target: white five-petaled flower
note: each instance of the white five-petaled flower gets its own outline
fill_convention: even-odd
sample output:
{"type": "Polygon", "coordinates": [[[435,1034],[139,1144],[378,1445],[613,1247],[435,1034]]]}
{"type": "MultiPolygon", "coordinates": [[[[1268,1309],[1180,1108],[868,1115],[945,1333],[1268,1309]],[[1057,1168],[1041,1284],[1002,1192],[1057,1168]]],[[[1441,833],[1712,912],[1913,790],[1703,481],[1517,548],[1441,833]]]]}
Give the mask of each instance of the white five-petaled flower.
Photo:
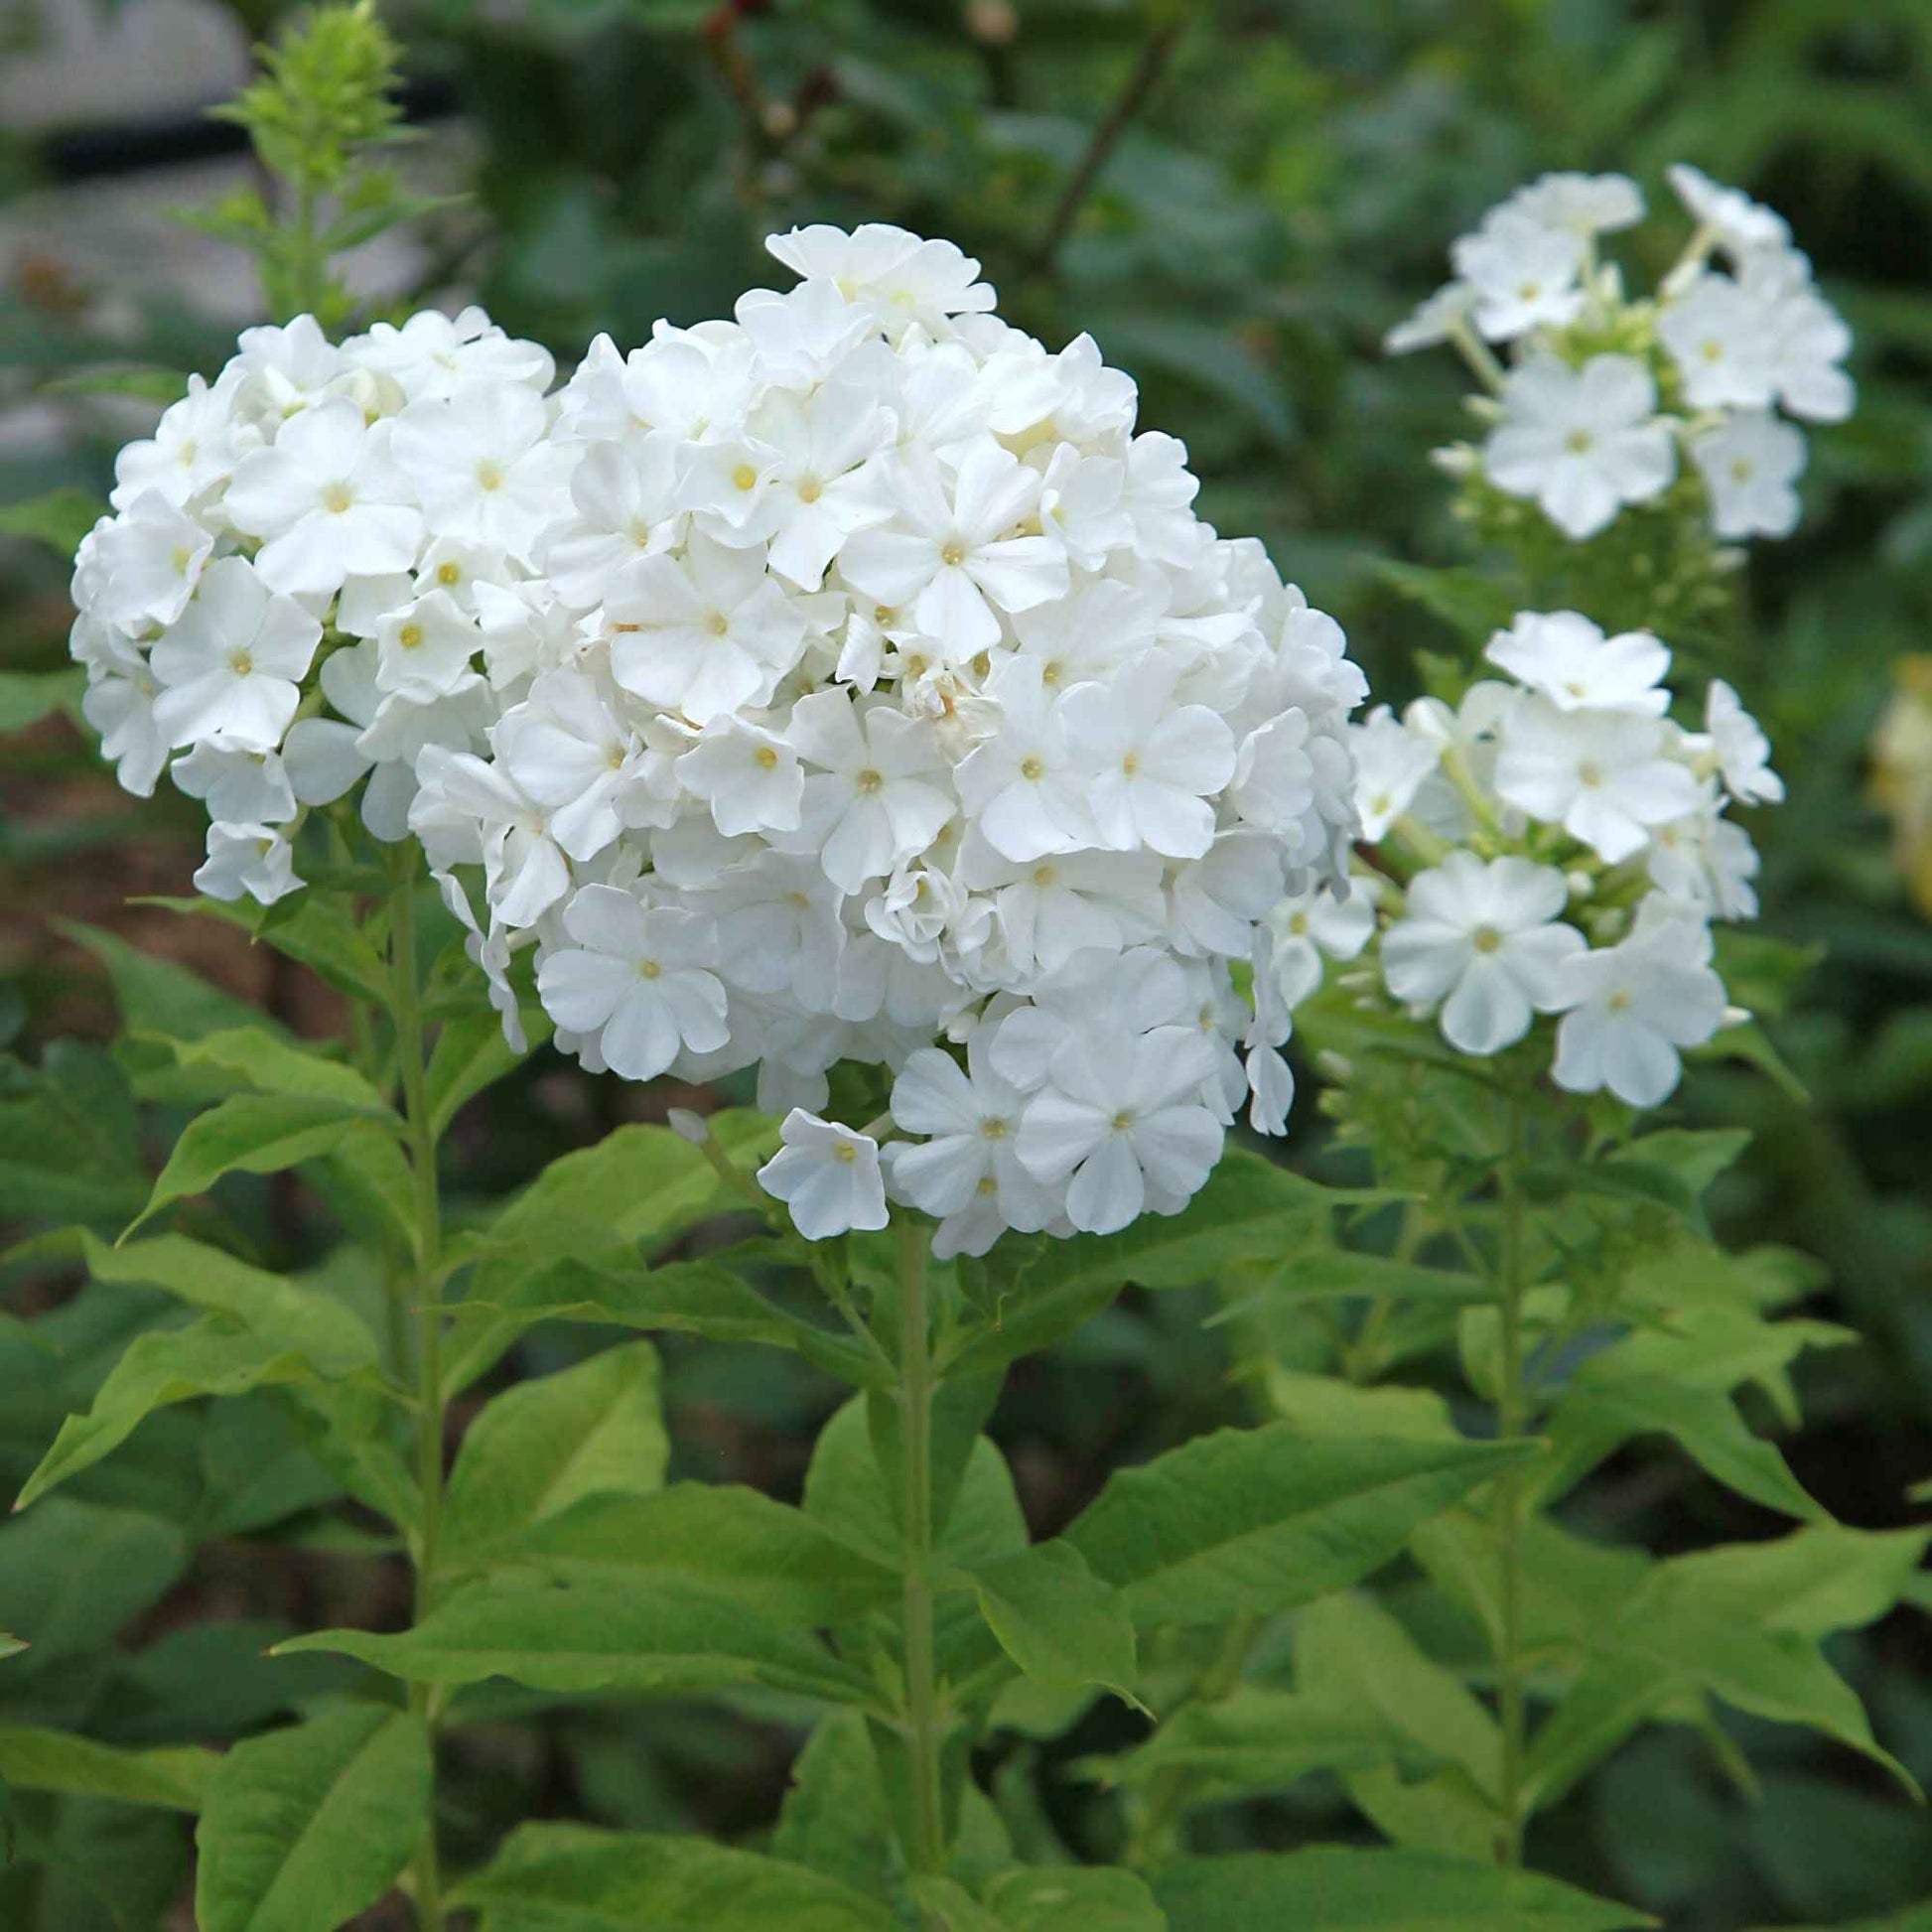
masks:
{"type": "Polygon", "coordinates": [[[1381,957],[1390,992],[1409,1005],[1433,1009],[1441,1002],[1440,1024],[1446,1038],[1461,1052],[1489,1056],[1524,1037],[1536,1012],[1555,1012],[1563,1006],[1563,963],[1586,946],[1582,934],[1559,921],[1569,892],[1562,872],[1511,855],[1486,862],[1459,849],[1410,882],[1403,916],[1384,934],[1381,957]]]}
{"type": "Polygon", "coordinates": [[[1719,536],[1734,540],[1756,535],[1784,537],[1796,528],[1802,510],[1795,483],[1805,470],[1808,455],[1802,433],[1762,410],[1740,410],[1714,426],[1694,434],[1689,449],[1711,495],[1713,526],[1719,536]]]}
{"type": "Polygon", "coordinates": [[[424,518],[391,452],[389,422],[368,425],[360,408],[345,397],[308,409],[283,426],[273,445],[250,452],[239,463],[225,494],[226,513],[240,531],[266,539],[255,561],[265,584],[287,594],[324,594],[339,590],[347,577],[409,570],[424,531],[424,518]]]}
{"type": "Polygon", "coordinates": [[[1472,319],[1482,335],[1493,341],[1513,340],[1542,325],[1562,325],[1574,319],[1586,300],[1579,281],[1584,255],[1576,233],[1548,223],[1507,204],[1489,213],[1476,233],[1458,239],[1450,253],[1458,278],[1476,293],[1472,319]]]}
{"type": "Polygon", "coordinates": [[[1563,711],[1599,710],[1660,718],[1668,708],[1670,694],[1659,686],[1670,665],[1670,651],[1649,631],[1626,632],[1606,638],[1600,627],[1577,612],[1519,613],[1509,629],[1494,634],[1483,655],[1563,711]]]}
{"type": "Polygon", "coordinates": [[[1557,526],[1580,541],[1607,527],[1623,505],[1648,500],[1671,484],[1677,466],[1669,430],[1656,419],[1657,397],[1654,380],[1642,363],[1626,355],[1598,354],[1577,370],[1550,354],[1531,356],[1506,379],[1501,396],[1503,416],[1483,447],[1483,469],[1490,482],[1510,494],[1534,498],[1557,526]]]}
{"type": "Polygon", "coordinates": [[[1566,1013],[1559,1027],[1553,1076],[1559,1085],[1582,1094],[1606,1089],[1632,1107],[1655,1107],[1670,1095],[1681,1076],[1681,1050],[1707,1042],[1725,1023],[1726,1004],[1724,983],[1713,967],[1710,928],[1698,917],[1657,894],[1642,905],[1632,934],[1615,946],[1578,953],[1564,963],[1562,991],[1566,1013]]]}
{"type": "Polygon", "coordinates": [[[723,1046],[729,1036],[726,991],[715,970],[719,960],[718,930],[711,919],[667,905],[648,906],[621,888],[590,884],[577,891],[562,913],[563,931],[574,944],[548,952],[538,970],[539,993],[558,1024],[581,1035],[595,1035],[604,1061],[622,1077],[645,1081],[668,1069],[682,1051],[703,1054],[723,1046]]]}
{"type": "Polygon", "coordinates": [[[1041,478],[988,436],[965,445],[950,480],[935,457],[921,452],[902,453],[892,465],[891,492],[896,514],[891,522],[861,531],[847,542],[839,559],[844,576],[861,591],[886,607],[909,607],[919,629],[955,662],[969,659],[1001,639],[1000,612],[1017,616],[1066,592],[1069,577],[1064,551],[1054,539],[1023,530],[1038,500],[1041,478]]]}
{"type": "Polygon", "coordinates": [[[1495,790],[1502,799],[1545,823],[1557,824],[1594,850],[1606,863],[1617,864],[1643,848],[1648,828],[1681,816],[1698,804],[1698,784],[1689,766],[1670,756],[1667,721],[1617,712],[1561,710],[1544,697],[1532,696],[1507,716],[1495,770],[1495,790]]]}
{"type": "Polygon", "coordinates": [[[955,810],[951,795],[936,781],[945,771],[944,756],[930,727],[890,707],[876,705],[862,712],[843,693],[829,689],[803,699],[794,707],[788,738],[793,748],[812,768],[803,782],[803,830],[820,854],[825,876],[850,894],[927,848],[955,810]]]}
{"type": "Polygon", "coordinates": [[[1027,1097],[993,1070],[981,1032],[967,1042],[966,1068],[939,1047],[914,1052],[897,1074],[892,1094],[893,1121],[902,1133],[927,1137],[918,1143],[893,1142],[884,1150],[894,1193],[942,1222],[933,1247],[941,1259],[955,1253],[984,1254],[1005,1228],[1036,1232],[1058,1212],[1057,1196],[1035,1179],[1019,1160],[1016,1142],[1027,1097]]]}
{"type": "Polygon", "coordinates": [[[780,1124],[781,1149],[757,1172],[762,1189],[787,1205],[794,1227],[808,1240],[820,1240],[855,1230],[877,1230],[888,1226],[889,1218],[878,1144],[872,1138],[794,1107],[780,1124]]]}
{"type": "Polygon", "coordinates": [[[207,567],[183,618],[154,647],[149,661],[160,690],[153,709],[157,728],[177,747],[217,737],[242,750],[268,754],[278,747],[300,703],[300,682],[307,674],[322,634],[319,621],[295,600],[272,594],[246,560],[229,556],[207,567]]]}

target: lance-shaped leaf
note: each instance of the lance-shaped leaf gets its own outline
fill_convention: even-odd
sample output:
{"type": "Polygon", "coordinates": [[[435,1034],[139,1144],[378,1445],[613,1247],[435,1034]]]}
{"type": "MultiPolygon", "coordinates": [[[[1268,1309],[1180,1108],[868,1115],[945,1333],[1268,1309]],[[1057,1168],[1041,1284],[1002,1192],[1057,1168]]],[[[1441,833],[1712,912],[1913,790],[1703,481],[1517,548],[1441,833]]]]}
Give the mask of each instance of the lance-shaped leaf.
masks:
{"type": "Polygon", "coordinates": [[[1130,1285],[1153,1289],[1188,1287],[1214,1279],[1236,1261],[1277,1254],[1285,1245],[1303,1238],[1337,1206],[1366,1198],[1361,1193],[1332,1190],[1253,1154],[1237,1151],[1228,1155],[1183,1211],[1173,1216],[1148,1215],[1115,1235],[1045,1243],[1021,1272],[992,1323],[963,1330],[959,1347],[941,1363],[947,1375],[998,1368],[1021,1354],[1032,1352],[1078,1326],[1130,1285]]]}
{"type": "Polygon", "coordinates": [[[1005,1653],[1032,1681],[1054,1690],[1097,1684],[1131,1701],[1137,1674],[1135,1630],[1116,1592],[1096,1577],[1071,1545],[1056,1540],[986,1560],[945,1580],[973,1590],[981,1613],[1005,1653]]]}
{"type": "Polygon", "coordinates": [[[1538,1874],[1406,1850],[1317,1847],[1283,1855],[1248,1854],[1179,1860],[1157,1872],[1153,1885],[1173,1932],[1619,1932],[1656,1923],[1644,1914],[1589,1895],[1538,1874]]]}
{"type": "Polygon", "coordinates": [[[332,1152],[345,1136],[374,1117],[366,1108],[335,1100],[242,1092],[231,1096],[192,1120],[176,1145],[132,1230],[171,1202],[206,1191],[224,1175],[234,1173],[263,1173],[279,1172],[332,1152]]]}
{"type": "Polygon", "coordinates": [[[886,1902],[893,1898],[900,1858],[881,1775],[880,1762],[862,1714],[838,1710],[821,1718],[794,1762],[770,1847],[774,1856],[812,1868],[886,1902]]]}
{"type": "Polygon", "coordinates": [[[493,1399],[470,1425],[450,1480],[445,1518],[448,1553],[453,1561],[464,1561],[597,1492],[645,1492],[660,1486],[670,1450],[661,1416],[657,1355],[648,1341],[638,1341],[603,1352],[571,1368],[514,1386],[493,1399]]]}
{"type": "Polygon", "coordinates": [[[194,1745],[138,1750],[116,1748],[65,1730],[29,1725],[0,1725],[0,1778],[14,1788],[89,1797],[192,1813],[200,1810],[208,1784],[220,1759],[216,1753],[194,1745]]]}
{"type": "Polygon", "coordinates": [[[899,1932],[899,1920],[880,1902],[822,1873],[782,1860],[720,1846],[698,1837],[617,1833],[570,1825],[538,1824],[519,1827],[490,1863],[467,1879],[449,1899],[453,1908],[480,1911],[485,1932],[620,1932],[620,1928],[701,1928],[707,1932],[899,1932]]]}
{"type": "Polygon", "coordinates": [[[1248,1431],[1224,1430],[1188,1443],[1146,1465],[1118,1472],[1065,1535],[1098,1577],[1119,1588],[1137,1627],[1212,1621],[1238,1613],[1269,1614],[1328,1593],[1367,1576],[1398,1553],[1413,1528],[1503,1468],[1536,1452],[1533,1446],[1305,1435],[1281,1424],[1248,1431]]]}
{"type": "Polygon", "coordinates": [[[299,1380],[314,1374],[313,1366],[302,1354],[239,1328],[223,1316],[208,1316],[179,1328],[147,1332],[134,1338],[101,1385],[88,1412],[65,1420],[57,1438],[20,1492],[15,1508],[24,1508],[118,1448],[148,1416],[165,1407],[207,1396],[230,1397],[270,1384],[299,1380]]]}
{"type": "Polygon", "coordinates": [[[703,1334],[714,1340],[758,1342],[793,1350],[840,1379],[861,1385],[880,1382],[889,1370],[849,1335],[834,1332],[780,1307],[724,1264],[712,1259],[670,1263],[661,1267],[568,1259],[495,1282],[496,1271],[485,1271],[456,1314],[447,1391],[461,1389],[491,1365],[520,1333],[543,1321],[557,1320],[703,1334]]]}
{"type": "Polygon", "coordinates": [[[394,1121],[393,1112],[369,1080],[352,1067],[258,1026],[215,1031],[192,1039],[168,1038],[162,1040],[181,1065],[213,1067],[256,1092],[317,1101],[330,1101],[394,1121]]]}
{"type": "Polygon", "coordinates": [[[432,1767],[428,1735],[419,1718],[391,1707],[369,1705],[341,1709],[236,1745],[226,1754],[207,1792],[198,1832],[197,1923],[201,1932],[333,1932],[386,1893],[428,1830],[432,1767]]]}
{"type": "Polygon", "coordinates": [[[331,1295],[253,1266],[225,1252],[178,1235],[166,1235],[115,1247],[85,1236],[82,1250],[95,1280],[122,1286],[145,1286],[161,1289],[199,1311],[224,1314],[248,1332],[303,1356],[322,1377],[343,1378],[374,1365],[378,1351],[373,1333],[354,1313],[331,1295]]]}
{"type": "Polygon", "coordinates": [[[541,1009],[523,1014],[526,1046],[519,1051],[504,1038],[501,1019],[490,1009],[456,1018],[441,1029],[426,1072],[425,1089],[434,1133],[440,1138],[467,1101],[512,1069],[548,1038],[553,1026],[541,1009]]]}
{"type": "Polygon", "coordinates": [[[806,1634],[780,1628],[727,1595],[678,1577],[661,1577],[645,1591],[627,1575],[500,1575],[459,1588],[421,1624],[391,1636],[340,1629],[299,1637],[278,1646],[276,1655],[323,1651],[345,1653],[407,1681],[454,1686],[499,1676],[541,1691],[576,1693],[606,1690],[673,1695],[749,1683],[832,1702],[864,1702],[874,1690],[870,1679],[806,1634]]]}
{"type": "Polygon", "coordinates": [[[745,1486],[685,1482],[646,1495],[593,1495],[532,1525],[505,1545],[499,1555],[538,1567],[583,1567],[620,1573],[640,1592],[651,1591],[661,1577],[684,1577],[786,1628],[811,1628],[839,1623],[897,1601],[902,1588],[898,1571],[860,1548],[838,1528],[745,1486]]]}
{"type": "Polygon", "coordinates": [[[1088,1760],[1082,1769],[1102,1782],[1138,1786],[1164,1773],[1182,1773],[1190,1782],[1195,1802],[1212,1802],[1277,1792],[1315,1772],[1364,1768],[1398,1757],[1425,1766],[1434,1760],[1375,1709],[1347,1696],[1280,1691],[1244,1684],[1223,1700],[1184,1707],[1135,1749],[1108,1759],[1088,1760]]]}
{"type": "Polygon", "coordinates": [[[913,1877],[908,1889],[925,1914],[948,1932],[1168,1932],[1168,1920],[1143,1878],[1126,1870],[1058,1863],[1048,1867],[1023,1867],[999,1873],[985,1882],[977,1898],[957,1881],[937,1876],[913,1877]]]}

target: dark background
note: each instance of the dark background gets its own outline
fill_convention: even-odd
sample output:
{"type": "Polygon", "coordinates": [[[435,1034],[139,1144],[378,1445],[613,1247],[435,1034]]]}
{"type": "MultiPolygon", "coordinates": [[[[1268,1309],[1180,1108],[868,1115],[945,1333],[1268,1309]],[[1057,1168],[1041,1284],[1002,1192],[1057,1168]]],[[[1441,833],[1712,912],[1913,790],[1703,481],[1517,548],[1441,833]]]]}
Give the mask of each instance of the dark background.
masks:
{"type": "MultiPolygon", "coordinates": [[[[1656,214],[1625,255],[1641,278],[1662,269],[1683,237],[1661,171],[1684,158],[1779,207],[1858,334],[1859,416],[1815,435],[1803,533],[1753,556],[1744,645],[1721,667],[1770,729],[1791,802],[1757,816],[1768,927],[1819,956],[1776,1040],[1811,1092],[1803,1106],[1751,1074],[1702,1073],[1679,1099],[1687,1117],[1750,1125],[1758,1146],[1720,1200],[1730,1233],[1808,1247],[1832,1270],[1819,1309],[1865,1338],[1803,1363],[1804,1429],[1786,1445],[1799,1474],[1843,1521],[1873,1528],[1911,1520],[1902,1492],[1932,1470],[1932,934],[1871,792],[1870,736],[1909,655],[1932,648],[1932,10],[1921,0],[1641,5],[1619,0],[1382,0],[1150,8],[1098,0],[433,1],[386,10],[409,53],[417,177],[470,198],[357,269],[374,311],[475,295],[506,328],[571,352],[599,329],[634,345],[654,320],[723,315],[746,285],[783,279],[758,238],[792,221],[883,219],[953,238],[982,258],[1008,317],[1057,345],[1083,328],[1142,382],[1144,422],[1185,437],[1217,527],[1265,537],[1283,573],[1341,618],[1382,698],[1411,695],[1416,649],[1457,649],[1450,632],[1390,589],[1380,563],[1462,557],[1429,449],[1463,432],[1460,371],[1447,353],[1386,363],[1379,335],[1445,276],[1448,241],[1520,182],[1547,168],[1622,169],[1642,181],[1656,214]],[[1134,110],[1081,193],[1081,159],[1123,105],[1134,110]]],[[[281,1628],[401,1616],[400,1575],[302,1528],[256,1526],[243,1481],[289,1450],[249,1403],[162,1418],[61,1503],[0,1530],[0,1609],[41,1585],[68,1506],[139,1517],[79,1597],[70,1659],[37,1655],[10,1711],[128,1742],[217,1739],[257,1727],[331,1676],[330,1660],[257,1661],[281,1628]]],[[[193,73],[183,104],[97,111],[0,140],[0,505],[66,483],[100,490],[139,410],[58,390],[62,374],[103,358],[213,370],[247,313],[247,282],[159,218],[246,167],[197,116],[193,73]]],[[[18,1057],[0,1094],[0,1213],[36,1215],[6,1108],[51,1083],[73,1098],[76,1135],[131,1143],[106,1054],[115,1012],[98,960],[63,934],[64,919],[99,924],[317,1033],[337,1024],[328,991],[224,925],[123,901],[188,889],[203,824],[195,801],[122,796],[67,721],[6,740],[0,795],[0,1036],[18,1057]]],[[[1537,1829],[1531,1860],[1694,1929],[1845,1921],[1932,1894],[1932,1825],[1893,1791],[1800,1733],[1739,1725],[1763,1787],[1748,1803],[1692,1732],[1650,1731],[1537,1829]]],[[[458,1849],[530,1814],[758,1834],[772,1818],[796,1734],[709,1709],[657,1706],[519,1721],[506,1696],[502,1725],[468,1733],[449,1767],[458,1849]]],[[[1013,1377],[996,1424],[1038,1533],[1058,1526],[1116,1465],[1244,1409],[1198,1298],[1132,1300],[1013,1377]]],[[[673,1342],[665,1347],[676,1469],[793,1493],[833,1392],[788,1356],[673,1342]]],[[[36,1932],[178,1926],[186,1836],[170,1817],[41,1800],[25,1822],[67,1848],[67,1877],[0,1880],[0,1925],[36,1932]]],[[[625,1090],[543,1055],[459,1122],[450,1179],[460,1199],[502,1192],[555,1153],[679,1097],[625,1090]]],[[[59,1356],[0,1330],[0,1487],[16,1484],[123,1339],[112,1320],[18,1267],[3,1278],[59,1356]]],[[[1666,1456],[1616,1462],[1588,1495],[1589,1528],[1668,1552],[1774,1527],[1666,1456]]],[[[1932,1663],[1923,1620],[1904,1613],[1833,1651],[1871,1706],[1880,1740],[1932,1783],[1932,1663]]],[[[1011,1821],[1089,1853],[1107,1849],[1107,1820],[1066,1766],[1105,1730],[989,1764],[1011,1821]]],[[[65,569],[50,549],[0,537],[0,670],[52,668],[65,654],[65,569]]],[[[328,1221],[299,1188],[257,1183],[234,1198],[267,1253],[289,1266],[321,1253],[328,1221]]],[[[1354,1829],[1314,1785],[1297,1806],[1206,1819],[1202,1844],[1279,1843],[1354,1829]]],[[[50,22],[13,0],[0,59],[45,56],[50,22]]],[[[528,1343],[523,1369],[554,1367],[585,1340],[528,1343]]],[[[1304,1099],[1296,1158],[1318,1158],[1319,1116],[1304,1099]]],[[[1932,796],[1932,721],[1918,778],[1932,796]]]]}

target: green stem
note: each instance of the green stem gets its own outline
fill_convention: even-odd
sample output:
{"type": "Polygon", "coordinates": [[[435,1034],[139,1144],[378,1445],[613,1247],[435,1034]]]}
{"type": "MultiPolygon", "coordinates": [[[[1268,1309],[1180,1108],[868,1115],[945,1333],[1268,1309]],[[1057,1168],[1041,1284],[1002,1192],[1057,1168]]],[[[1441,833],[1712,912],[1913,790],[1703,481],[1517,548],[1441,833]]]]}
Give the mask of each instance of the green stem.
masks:
{"type": "MultiPolygon", "coordinates": [[[[1523,1524],[1523,1488],[1520,1467],[1512,1466],[1498,1478],[1495,1505],[1498,1583],[1495,1654],[1501,1744],[1499,1804],[1502,1821],[1495,1850],[1498,1863],[1521,1864],[1524,1827],[1522,1792],[1526,1734],[1526,1716],[1523,1669],[1521,1545],[1523,1524]]],[[[1525,1203],[1520,1183],[1527,1128],[1524,1099],[1513,1093],[1508,1103],[1507,1145],[1499,1173],[1500,1212],[1497,1251],[1500,1332],[1497,1403],[1498,1438],[1506,1443],[1521,1440],[1526,1429],[1522,1326],[1527,1280],[1525,1203]]]]}
{"type": "MultiPolygon", "coordinates": [[[[422,1514],[417,1538],[414,1618],[420,1623],[435,1607],[443,1482],[444,1416],[441,1377],[442,1318],[437,1309],[436,1272],[440,1263],[441,1217],[437,1173],[437,1133],[425,1093],[426,1055],[418,977],[415,900],[419,877],[413,845],[397,868],[389,902],[389,956],[392,1010],[413,1185],[415,1264],[396,1283],[397,1298],[407,1295],[417,1306],[417,1468],[422,1514]]],[[[433,1815],[413,1867],[418,1932],[442,1932],[440,1871],[433,1815]]],[[[433,1732],[438,1710],[431,1686],[411,1684],[410,1707],[433,1732]]]]}
{"type": "MultiPolygon", "coordinates": [[[[1175,1831],[1194,1781],[1186,1767],[1171,1764],[1155,1772],[1122,1859],[1129,1867],[1146,1868],[1162,1863],[1176,1853],[1175,1831]]],[[[1164,1725],[1188,1708],[1217,1704],[1227,1699],[1239,1684],[1261,1619],[1246,1614],[1235,1617],[1225,1629],[1219,1648],[1191,1691],[1162,1717],[1164,1725]]]]}
{"type": "Polygon", "coordinates": [[[909,1217],[897,1223],[899,1382],[902,1434],[902,1492],[901,1496],[905,1743],[910,1764],[913,1841],[907,1853],[916,1873],[936,1873],[942,1868],[945,1851],[939,1768],[939,1725],[935,1683],[934,1616],[930,1578],[932,1539],[932,1381],[926,1292],[925,1235],[909,1217]]]}

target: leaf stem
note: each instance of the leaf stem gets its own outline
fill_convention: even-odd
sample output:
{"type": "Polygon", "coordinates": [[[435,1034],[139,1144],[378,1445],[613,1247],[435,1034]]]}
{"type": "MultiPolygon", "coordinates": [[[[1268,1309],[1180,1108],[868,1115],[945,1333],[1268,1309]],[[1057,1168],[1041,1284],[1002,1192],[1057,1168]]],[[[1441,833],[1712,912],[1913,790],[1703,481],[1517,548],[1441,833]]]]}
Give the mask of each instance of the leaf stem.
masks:
{"type": "Polygon", "coordinates": [[[897,1223],[899,1348],[899,1398],[902,1428],[902,1484],[901,1505],[906,1747],[910,1761],[913,1840],[907,1854],[915,1873],[937,1873],[943,1865],[945,1850],[939,1771],[939,1738],[935,1681],[934,1614],[930,1579],[932,1540],[932,1387],[923,1230],[908,1217],[897,1223]]]}
{"type": "MultiPolygon", "coordinates": [[[[1498,1563],[1497,1626],[1494,1633],[1501,1746],[1499,1802],[1502,1820],[1495,1850],[1498,1863],[1520,1866],[1523,1848],[1523,1777],[1526,1737],[1526,1714],[1522,1658],[1522,1575],[1523,1486],[1520,1466],[1512,1465],[1497,1478],[1494,1524],[1498,1563]]],[[[1507,1104],[1507,1142],[1498,1174],[1500,1212],[1497,1247],[1497,1279],[1500,1324],[1497,1406],[1498,1440],[1519,1442],[1526,1428],[1522,1325],[1527,1279],[1525,1202],[1520,1177],[1526,1150],[1527,1123],[1524,1097],[1512,1092],[1507,1104]]]]}
{"type": "Polygon", "coordinates": [[[1175,17],[1156,27],[1142,47],[1120,95],[1096,127],[1066,182],[1042,234],[1027,264],[1031,273],[1048,273],[1079,212],[1117,144],[1161,77],[1186,23],[1184,11],[1176,11],[1175,17]]]}
{"type": "MultiPolygon", "coordinates": [[[[437,1133],[425,1090],[426,1054],[418,976],[415,899],[419,877],[415,846],[409,845],[395,867],[389,902],[389,957],[391,1002],[413,1185],[415,1267],[397,1286],[417,1303],[417,1472],[422,1501],[416,1556],[414,1618],[420,1623],[436,1605],[443,1481],[444,1415],[441,1370],[442,1317],[434,1285],[440,1260],[441,1214],[437,1173],[437,1133]]],[[[418,1932],[442,1932],[441,1884],[433,1808],[413,1868],[418,1932]]],[[[437,1708],[432,1686],[411,1684],[409,1703],[433,1736],[437,1708]]]]}

